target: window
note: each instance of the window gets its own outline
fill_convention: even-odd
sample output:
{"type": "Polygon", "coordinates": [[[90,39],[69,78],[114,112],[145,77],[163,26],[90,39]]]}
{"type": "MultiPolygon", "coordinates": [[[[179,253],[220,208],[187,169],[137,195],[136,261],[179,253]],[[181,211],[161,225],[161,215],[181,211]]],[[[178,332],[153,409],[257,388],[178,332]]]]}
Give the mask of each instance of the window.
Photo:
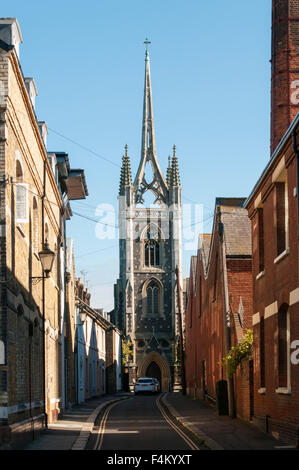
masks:
{"type": "Polygon", "coordinates": [[[33,248],[34,252],[38,253],[39,249],[39,230],[38,211],[38,207],[36,198],[34,196],[33,201],[33,248]]]}
{"type": "Polygon", "coordinates": [[[159,299],[160,295],[159,288],[156,282],[152,281],[151,281],[147,288],[147,314],[151,316],[153,316],[159,314],[159,299]]]}
{"type": "Polygon", "coordinates": [[[144,262],[145,266],[151,267],[160,266],[160,235],[158,229],[152,225],[147,227],[146,234],[144,241],[144,262]]]}
{"type": "Polygon", "coordinates": [[[26,342],[25,323],[23,307],[20,304],[17,309],[17,318],[16,341],[16,378],[17,398],[19,404],[24,405],[25,401],[26,391],[26,369],[25,365],[26,351],[26,342]]]}
{"type": "Polygon", "coordinates": [[[279,387],[288,387],[288,374],[289,376],[288,367],[288,353],[289,349],[288,326],[289,319],[288,318],[289,315],[288,310],[288,304],[283,304],[280,308],[278,312],[278,375],[279,373],[278,382],[279,387]]]}
{"type": "Polygon", "coordinates": [[[28,221],[28,198],[27,185],[23,181],[23,172],[21,164],[18,159],[16,162],[16,221],[22,223],[28,221]]]}
{"type": "Polygon", "coordinates": [[[263,212],[263,208],[259,207],[258,209],[258,256],[259,268],[259,272],[263,272],[264,270],[264,233],[263,212]]]}
{"type": "Polygon", "coordinates": [[[160,247],[158,242],[153,240],[146,240],[144,249],[145,253],[145,265],[148,266],[159,266],[160,264],[160,247]]]}
{"type": "Polygon", "coordinates": [[[287,193],[287,184],[284,180],[284,182],[276,182],[275,186],[276,190],[276,224],[277,246],[277,256],[284,252],[287,248],[288,244],[287,235],[287,226],[288,222],[287,217],[288,210],[287,193]]]}

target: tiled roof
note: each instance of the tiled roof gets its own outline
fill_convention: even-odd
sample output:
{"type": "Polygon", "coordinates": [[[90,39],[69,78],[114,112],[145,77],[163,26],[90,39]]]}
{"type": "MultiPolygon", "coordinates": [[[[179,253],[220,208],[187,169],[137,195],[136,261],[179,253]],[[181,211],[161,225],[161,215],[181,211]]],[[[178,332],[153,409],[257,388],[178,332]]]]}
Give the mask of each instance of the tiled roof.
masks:
{"type": "Polygon", "coordinates": [[[199,248],[202,252],[203,263],[205,268],[207,267],[207,266],[209,255],[210,246],[211,242],[212,234],[201,234],[199,240],[199,248]]]}
{"type": "Polygon", "coordinates": [[[191,271],[193,284],[193,288],[195,288],[196,276],[197,259],[197,256],[191,256],[191,271]]]}
{"type": "Polygon", "coordinates": [[[224,238],[226,251],[226,255],[230,256],[243,255],[252,255],[251,232],[251,225],[248,216],[247,210],[239,206],[226,205],[220,204],[221,220],[224,227],[224,238]]]}

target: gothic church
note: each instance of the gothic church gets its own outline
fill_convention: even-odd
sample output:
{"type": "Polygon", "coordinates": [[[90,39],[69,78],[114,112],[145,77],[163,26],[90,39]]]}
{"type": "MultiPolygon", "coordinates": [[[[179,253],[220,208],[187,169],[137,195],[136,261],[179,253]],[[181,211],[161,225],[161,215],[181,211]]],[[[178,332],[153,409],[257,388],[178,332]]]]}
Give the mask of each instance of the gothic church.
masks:
{"type": "Polygon", "coordinates": [[[129,386],[132,391],[134,380],[139,377],[148,376],[156,377],[160,382],[162,391],[180,389],[179,365],[177,352],[179,328],[177,314],[178,310],[175,268],[178,267],[181,274],[181,187],[175,145],[173,149],[173,156],[169,158],[165,180],[157,158],[155,138],[149,54],[146,48],[141,157],[139,167],[133,183],[127,145],[122,162],[119,195],[119,247],[120,273],[115,288],[115,299],[114,320],[118,328],[131,340],[133,347],[132,359],[129,364],[129,386]],[[149,191],[153,196],[154,202],[148,207],[145,202],[145,198],[149,191]],[[151,178],[147,177],[150,169],[151,178]]]}

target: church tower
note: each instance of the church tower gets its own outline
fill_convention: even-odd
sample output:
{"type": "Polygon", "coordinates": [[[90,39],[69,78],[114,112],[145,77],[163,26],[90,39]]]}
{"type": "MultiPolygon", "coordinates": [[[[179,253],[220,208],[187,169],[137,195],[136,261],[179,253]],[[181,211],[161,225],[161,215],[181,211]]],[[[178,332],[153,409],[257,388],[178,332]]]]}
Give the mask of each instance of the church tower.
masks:
{"type": "MultiPolygon", "coordinates": [[[[146,47],[145,60],[145,75],[142,130],[141,155],[139,166],[133,183],[131,172],[130,159],[127,145],[122,161],[119,194],[119,245],[120,273],[115,289],[115,323],[132,343],[132,358],[129,364],[129,382],[131,391],[135,379],[144,376],[156,377],[160,382],[162,391],[180,389],[180,382],[177,352],[179,328],[177,317],[178,310],[175,271],[176,266],[181,270],[181,189],[176,146],[173,147],[173,155],[168,160],[168,166],[165,180],[158,161],[156,149],[149,53],[146,47]],[[150,194],[153,198],[153,203],[149,204],[145,201],[150,194]]],[[[144,41],[147,47],[149,41],[144,41]]]]}

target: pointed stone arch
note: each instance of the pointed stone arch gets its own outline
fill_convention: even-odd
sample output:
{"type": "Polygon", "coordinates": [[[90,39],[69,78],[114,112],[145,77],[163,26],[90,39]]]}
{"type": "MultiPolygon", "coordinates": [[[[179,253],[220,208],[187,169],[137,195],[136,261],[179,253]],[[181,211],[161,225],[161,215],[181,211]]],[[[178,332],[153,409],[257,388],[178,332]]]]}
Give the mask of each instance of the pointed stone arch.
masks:
{"type": "Polygon", "coordinates": [[[142,377],[146,376],[147,369],[152,362],[155,362],[159,367],[161,371],[161,391],[169,391],[171,383],[171,375],[169,366],[165,359],[159,353],[155,352],[151,352],[146,356],[144,358],[138,365],[137,370],[137,376],[142,377]]]}

